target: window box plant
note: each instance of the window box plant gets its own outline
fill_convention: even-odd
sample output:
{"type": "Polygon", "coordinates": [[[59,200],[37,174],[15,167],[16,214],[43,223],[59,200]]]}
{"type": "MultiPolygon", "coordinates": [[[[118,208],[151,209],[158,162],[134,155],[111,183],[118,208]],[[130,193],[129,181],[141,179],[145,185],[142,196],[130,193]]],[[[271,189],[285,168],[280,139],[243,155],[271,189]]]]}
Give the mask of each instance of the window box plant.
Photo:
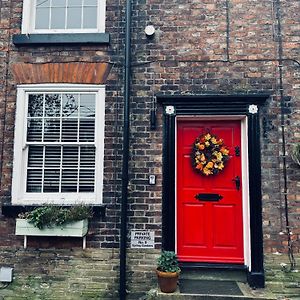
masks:
{"type": "Polygon", "coordinates": [[[24,235],[24,248],[27,248],[27,236],[58,236],[79,237],[83,237],[83,248],[86,247],[85,237],[88,230],[88,218],[92,216],[92,212],[90,208],[86,206],[75,206],[68,208],[61,207],[52,205],[54,206],[45,206],[36,208],[32,211],[20,214],[16,221],[16,230],[15,235],[24,235]]]}
{"type": "Polygon", "coordinates": [[[293,147],[292,149],[291,156],[294,162],[298,164],[299,166],[300,164],[300,143],[296,143],[293,147]]]}
{"type": "Polygon", "coordinates": [[[156,271],[158,279],[158,283],[160,288],[162,292],[167,293],[171,293],[175,291],[176,291],[180,270],[177,257],[174,251],[163,251],[158,259],[157,269],[156,271]]]}

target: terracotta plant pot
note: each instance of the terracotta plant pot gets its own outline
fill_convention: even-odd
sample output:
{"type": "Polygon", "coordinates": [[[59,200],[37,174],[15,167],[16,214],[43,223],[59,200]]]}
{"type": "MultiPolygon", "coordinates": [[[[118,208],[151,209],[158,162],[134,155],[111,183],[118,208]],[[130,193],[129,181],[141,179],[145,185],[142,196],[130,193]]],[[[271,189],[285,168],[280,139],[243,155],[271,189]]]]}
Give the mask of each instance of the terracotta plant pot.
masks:
{"type": "Polygon", "coordinates": [[[175,292],[177,288],[177,284],[179,275],[179,272],[164,272],[157,270],[156,271],[158,279],[158,283],[160,288],[162,292],[167,293],[171,293],[175,292]]]}

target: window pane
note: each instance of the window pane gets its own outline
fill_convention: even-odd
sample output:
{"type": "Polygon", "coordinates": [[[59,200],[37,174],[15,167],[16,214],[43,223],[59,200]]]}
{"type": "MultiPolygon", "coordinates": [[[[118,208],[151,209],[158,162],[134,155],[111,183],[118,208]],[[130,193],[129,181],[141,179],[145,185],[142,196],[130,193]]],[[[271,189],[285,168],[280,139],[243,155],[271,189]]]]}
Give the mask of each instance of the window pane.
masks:
{"type": "Polygon", "coordinates": [[[45,169],[44,172],[44,192],[50,192],[48,193],[55,192],[59,192],[60,171],[59,169],[58,169],[45,169]]]}
{"type": "Polygon", "coordinates": [[[41,146],[29,146],[28,155],[28,167],[38,167],[42,168],[43,164],[43,147],[41,146]]]}
{"type": "Polygon", "coordinates": [[[66,8],[64,7],[60,7],[62,8],[52,8],[51,11],[51,24],[50,28],[53,29],[65,29],[65,14],[66,8]]]}
{"type": "Polygon", "coordinates": [[[35,28],[36,29],[49,29],[49,20],[50,8],[43,8],[37,7],[36,11],[35,28]]]}
{"type": "Polygon", "coordinates": [[[46,94],[45,99],[45,116],[52,117],[58,117],[60,116],[61,106],[61,99],[60,94],[46,94]]]}
{"type": "Polygon", "coordinates": [[[95,167],[95,147],[93,146],[81,146],[80,149],[80,168],[91,168],[95,167]]]}
{"type": "Polygon", "coordinates": [[[62,142],[77,142],[78,140],[77,136],[78,134],[78,120],[69,118],[70,119],[63,119],[62,122],[62,142]]]}
{"type": "Polygon", "coordinates": [[[28,116],[31,117],[42,117],[43,115],[43,101],[44,95],[42,94],[30,94],[28,98],[28,116]]]}
{"type": "Polygon", "coordinates": [[[37,0],[36,8],[35,27],[37,29],[86,29],[90,28],[93,29],[97,28],[97,22],[98,0],[52,0],[50,3],[50,0],[37,0]]]}
{"type": "Polygon", "coordinates": [[[96,7],[83,7],[83,28],[97,28],[97,11],[96,7]]]}
{"type": "Polygon", "coordinates": [[[95,95],[93,94],[81,94],[80,97],[80,117],[95,117],[95,95]]]}
{"type": "Polygon", "coordinates": [[[50,7],[50,0],[37,0],[37,2],[36,6],[39,7],[50,7]]]}
{"type": "Polygon", "coordinates": [[[79,179],[79,192],[93,192],[94,190],[94,183],[95,173],[93,169],[88,169],[86,170],[80,170],[79,179]]]}
{"type": "Polygon", "coordinates": [[[78,170],[76,169],[66,169],[62,170],[62,177],[61,192],[77,192],[78,172],[78,170]]]}
{"type": "Polygon", "coordinates": [[[27,128],[27,141],[30,142],[41,142],[42,140],[42,120],[38,119],[28,119],[27,128]]]}
{"type": "Polygon", "coordinates": [[[78,115],[78,110],[79,106],[78,99],[78,95],[76,94],[63,94],[62,97],[62,113],[63,117],[77,117],[78,115]]]}
{"type": "Polygon", "coordinates": [[[94,119],[90,119],[82,120],[81,118],[80,122],[79,133],[79,141],[82,142],[92,142],[94,141],[95,127],[95,121],[94,119]]]}
{"type": "Polygon", "coordinates": [[[52,0],[52,7],[65,7],[66,5],[66,0],[52,0]]]}
{"type": "Polygon", "coordinates": [[[82,0],[69,0],[68,3],[68,7],[72,7],[77,6],[81,7],[82,5],[82,0]]]}
{"type": "Polygon", "coordinates": [[[95,6],[97,6],[97,0],[84,0],[84,5],[95,6]]]}
{"type": "Polygon", "coordinates": [[[69,146],[64,146],[63,149],[63,156],[62,167],[65,168],[69,168],[71,167],[78,168],[78,166],[79,148],[77,147],[72,146],[68,147],[69,146]]]}
{"type": "Polygon", "coordinates": [[[27,182],[26,191],[35,193],[36,192],[38,193],[42,191],[42,170],[40,169],[28,169],[27,172],[27,182]]]}
{"type": "Polygon", "coordinates": [[[81,7],[71,7],[73,8],[68,8],[67,26],[68,29],[72,29],[81,28],[81,7]]]}
{"type": "Polygon", "coordinates": [[[50,119],[48,118],[44,120],[44,141],[47,142],[59,142],[60,140],[60,119],[50,119]]]}
{"type": "Polygon", "coordinates": [[[45,166],[46,168],[49,167],[53,168],[54,167],[60,168],[61,164],[61,147],[59,146],[46,146],[45,149],[45,166]]]}

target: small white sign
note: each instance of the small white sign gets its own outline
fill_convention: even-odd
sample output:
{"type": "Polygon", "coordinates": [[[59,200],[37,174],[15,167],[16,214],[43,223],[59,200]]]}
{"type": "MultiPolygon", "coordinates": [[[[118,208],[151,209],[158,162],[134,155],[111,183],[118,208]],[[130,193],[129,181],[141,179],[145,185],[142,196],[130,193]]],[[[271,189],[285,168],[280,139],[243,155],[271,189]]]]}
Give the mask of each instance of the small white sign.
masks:
{"type": "Polygon", "coordinates": [[[132,230],[131,233],[131,248],[154,248],[154,231],[146,230],[132,230]]]}

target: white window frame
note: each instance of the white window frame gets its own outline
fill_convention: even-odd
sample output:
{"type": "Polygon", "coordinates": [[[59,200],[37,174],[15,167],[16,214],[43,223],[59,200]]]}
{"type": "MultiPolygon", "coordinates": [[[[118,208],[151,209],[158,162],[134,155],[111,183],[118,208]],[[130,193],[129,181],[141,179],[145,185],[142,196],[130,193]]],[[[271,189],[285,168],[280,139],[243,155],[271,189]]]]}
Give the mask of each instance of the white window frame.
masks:
{"type": "Polygon", "coordinates": [[[63,205],[76,204],[102,204],[103,182],[104,146],[105,109],[105,85],[99,85],[63,84],[37,84],[35,85],[19,85],[17,88],[17,100],[15,126],[14,151],[12,189],[12,205],[26,205],[57,204],[63,205]],[[95,132],[95,145],[96,149],[95,168],[95,188],[94,192],[86,193],[73,192],[67,193],[30,193],[26,192],[26,176],[28,147],[26,147],[27,125],[28,94],[39,92],[43,93],[50,92],[79,92],[88,92],[95,93],[96,97],[95,132]]]}
{"type": "Polygon", "coordinates": [[[41,34],[70,33],[70,34],[75,33],[104,33],[105,31],[106,4],[106,0],[98,0],[98,10],[97,14],[98,18],[97,23],[97,28],[93,29],[34,29],[35,23],[35,12],[36,0],[23,0],[22,27],[22,31],[21,29],[22,34],[28,34],[32,33],[41,34]]]}

